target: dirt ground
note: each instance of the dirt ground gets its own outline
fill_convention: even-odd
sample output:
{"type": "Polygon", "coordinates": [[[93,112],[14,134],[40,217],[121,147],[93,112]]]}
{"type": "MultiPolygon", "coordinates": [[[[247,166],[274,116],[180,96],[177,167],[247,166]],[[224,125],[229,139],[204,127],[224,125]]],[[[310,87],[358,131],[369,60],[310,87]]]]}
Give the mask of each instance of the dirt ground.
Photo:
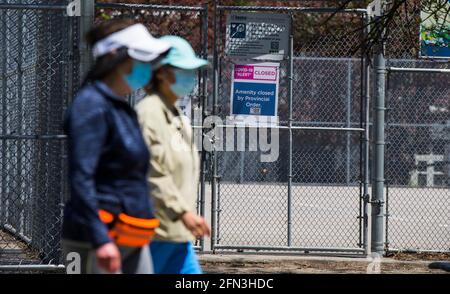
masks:
{"type": "MultiPolygon", "coordinates": [[[[270,273],[275,274],[287,273],[291,274],[304,273],[336,273],[340,274],[363,273],[368,273],[368,268],[370,273],[401,274],[441,274],[450,273],[450,253],[402,253],[392,253],[381,259],[381,263],[375,263],[370,259],[362,257],[347,257],[325,256],[272,254],[266,253],[257,254],[247,253],[232,253],[212,254],[202,253],[198,255],[205,274],[247,274],[270,273]]],[[[36,254],[31,252],[27,246],[7,233],[0,231],[0,265],[27,264],[40,264],[36,254]]],[[[49,270],[45,273],[62,273],[61,268],[53,272],[49,270]]],[[[33,272],[21,271],[23,273],[40,273],[33,271],[33,272]]],[[[0,269],[0,273],[6,272],[0,269]]]]}
{"type": "Polygon", "coordinates": [[[388,253],[386,257],[402,261],[430,261],[445,260],[450,261],[450,253],[425,253],[427,252],[419,253],[413,253],[400,252],[396,253],[388,253]]]}
{"type": "Polygon", "coordinates": [[[369,273],[396,274],[437,274],[450,273],[440,268],[433,266],[434,262],[441,262],[450,268],[450,259],[449,255],[429,255],[424,259],[403,254],[404,255],[398,255],[394,258],[383,258],[379,264],[378,270],[368,259],[362,258],[313,257],[291,256],[270,256],[250,255],[246,256],[234,255],[200,255],[201,264],[205,273],[217,274],[221,273],[232,274],[255,274],[272,273],[281,274],[287,273],[291,274],[306,273],[329,274],[327,273],[347,274],[368,273],[368,268],[373,269],[369,273]]]}
{"type": "Polygon", "coordinates": [[[20,240],[12,237],[12,235],[0,230],[0,265],[23,264],[34,264],[39,263],[38,253],[32,251],[20,240]]]}

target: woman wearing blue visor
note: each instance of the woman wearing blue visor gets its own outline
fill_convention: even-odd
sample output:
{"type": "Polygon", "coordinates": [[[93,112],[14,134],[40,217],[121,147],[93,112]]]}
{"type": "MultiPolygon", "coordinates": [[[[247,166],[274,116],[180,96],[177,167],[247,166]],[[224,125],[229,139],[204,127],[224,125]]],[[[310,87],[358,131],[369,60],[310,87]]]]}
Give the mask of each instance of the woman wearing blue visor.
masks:
{"type": "Polygon", "coordinates": [[[126,96],[149,83],[152,76],[152,65],[171,47],[168,42],[153,38],[146,28],[141,24],[135,24],[124,20],[102,23],[87,34],[87,41],[93,48],[95,63],[88,75],[86,81],[68,110],[65,123],[65,130],[68,135],[69,153],[69,176],[71,197],[65,207],[62,236],[63,257],[68,264],[67,269],[74,273],[153,273],[148,247],[159,221],[154,217],[153,206],[148,196],[149,191],[146,177],[150,155],[142,136],[135,111],[128,105],[126,96]]]}
{"type": "Polygon", "coordinates": [[[195,213],[199,175],[199,163],[198,152],[193,143],[190,121],[184,116],[176,105],[177,99],[191,94],[196,84],[197,70],[201,67],[207,65],[207,61],[196,57],[192,48],[186,40],[175,36],[165,36],[160,39],[167,42],[171,45],[171,50],[161,61],[162,67],[155,72],[152,81],[146,89],[150,95],[139,102],[136,107],[144,138],[152,154],[150,173],[148,177],[151,189],[150,195],[155,204],[155,214],[161,223],[150,246],[155,273],[160,274],[191,274],[202,273],[192,243],[197,238],[210,234],[210,230],[204,219],[195,213]]]}

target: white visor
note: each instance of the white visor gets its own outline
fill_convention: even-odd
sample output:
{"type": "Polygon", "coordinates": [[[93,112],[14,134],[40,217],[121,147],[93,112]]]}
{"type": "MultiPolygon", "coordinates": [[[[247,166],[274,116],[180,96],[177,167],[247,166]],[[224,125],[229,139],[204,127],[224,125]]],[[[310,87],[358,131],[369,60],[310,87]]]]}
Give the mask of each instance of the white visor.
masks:
{"type": "Polygon", "coordinates": [[[157,58],[161,54],[167,51],[170,47],[169,43],[155,38],[151,35],[145,26],[141,24],[136,24],[112,34],[94,44],[93,53],[94,58],[97,58],[109,53],[119,48],[124,47],[128,48],[128,53],[131,58],[145,62],[149,62],[157,58]]]}

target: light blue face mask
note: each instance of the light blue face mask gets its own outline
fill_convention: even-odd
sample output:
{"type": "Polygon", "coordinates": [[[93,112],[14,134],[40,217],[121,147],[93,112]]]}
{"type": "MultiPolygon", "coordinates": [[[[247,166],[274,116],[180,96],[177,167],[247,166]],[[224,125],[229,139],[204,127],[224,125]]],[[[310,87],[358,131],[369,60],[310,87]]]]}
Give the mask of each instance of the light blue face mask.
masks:
{"type": "Polygon", "coordinates": [[[174,84],[171,85],[171,89],[176,96],[180,98],[189,95],[194,90],[196,83],[196,71],[194,70],[187,70],[178,69],[174,70],[176,80],[174,84]]]}
{"type": "Polygon", "coordinates": [[[140,61],[134,60],[133,61],[133,65],[131,73],[127,75],[124,76],[125,80],[132,91],[135,91],[145,86],[150,82],[152,75],[152,67],[150,63],[145,63],[140,61]]]}

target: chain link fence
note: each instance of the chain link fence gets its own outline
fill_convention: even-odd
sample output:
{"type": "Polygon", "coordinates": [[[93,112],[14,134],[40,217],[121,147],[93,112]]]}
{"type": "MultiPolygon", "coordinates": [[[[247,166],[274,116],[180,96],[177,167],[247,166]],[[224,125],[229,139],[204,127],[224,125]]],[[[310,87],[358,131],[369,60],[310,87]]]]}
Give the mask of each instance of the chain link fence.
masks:
{"type": "MultiPolygon", "coordinates": [[[[400,73],[391,73],[389,78],[388,105],[389,109],[386,132],[388,141],[386,162],[387,192],[388,202],[386,238],[386,250],[393,250],[404,249],[418,251],[434,250],[439,251],[450,251],[450,225],[448,216],[450,212],[449,166],[450,138],[450,116],[448,112],[448,103],[450,95],[448,74],[400,73]]],[[[434,64],[429,62],[421,62],[420,65],[432,68],[434,64]]]]}
{"type": "MultiPolygon", "coordinates": [[[[388,74],[386,104],[388,109],[386,119],[386,191],[387,204],[386,231],[386,251],[404,250],[417,251],[450,251],[450,174],[450,79],[447,73],[392,72],[388,74]]],[[[419,36],[419,18],[409,26],[402,16],[397,16],[394,20],[396,24],[386,43],[387,66],[405,68],[449,69],[448,60],[431,60],[417,59],[419,41],[410,39],[419,36]]]]}
{"type": "Polygon", "coordinates": [[[42,1],[0,1],[0,45],[2,52],[0,59],[0,95],[1,99],[0,166],[0,264],[47,263],[59,263],[59,243],[63,204],[67,195],[65,155],[66,151],[62,127],[63,114],[68,101],[73,93],[73,63],[72,55],[75,45],[72,35],[72,28],[76,27],[72,19],[63,14],[66,1],[53,1],[52,6],[45,9],[38,8],[42,1]],[[21,4],[14,8],[10,4],[21,4]]]}
{"type": "MultiPolygon", "coordinates": [[[[275,131],[279,136],[279,158],[273,162],[260,162],[261,151],[252,151],[258,143],[244,139],[244,151],[229,151],[201,152],[202,168],[197,211],[204,216],[210,213],[213,232],[211,247],[205,247],[206,239],[196,244],[199,250],[257,250],[341,252],[364,253],[368,245],[367,220],[364,216],[369,192],[370,165],[368,132],[367,77],[367,60],[361,57],[359,46],[363,40],[363,31],[353,29],[363,23],[364,11],[358,10],[335,14],[334,21],[326,22],[333,12],[317,9],[219,6],[216,11],[217,23],[217,42],[207,46],[212,33],[208,27],[215,20],[204,5],[194,7],[144,4],[101,3],[97,1],[94,23],[116,18],[128,18],[145,23],[155,36],[170,34],[183,36],[190,41],[197,53],[205,58],[216,48],[218,61],[217,71],[209,69],[199,73],[199,84],[191,98],[190,111],[199,113],[202,119],[212,112],[224,121],[230,113],[230,90],[233,64],[254,63],[255,60],[232,58],[225,54],[226,16],[233,12],[278,13],[288,14],[292,20],[293,47],[292,58],[280,61],[280,80],[278,105],[279,127],[269,130],[268,137],[275,131]],[[218,92],[214,93],[214,75],[218,80],[218,92]]],[[[66,149],[62,126],[64,111],[81,83],[80,64],[80,17],[67,17],[65,6],[71,1],[0,1],[0,102],[0,265],[61,264],[59,243],[63,204],[68,196],[66,169],[66,149]]],[[[386,250],[427,250],[449,251],[450,179],[450,149],[449,80],[447,74],[411,73],[389,73],[387,87],[387,104],[389,109],[386,127],[388,145],[386,151],[386,250]]],[[[418,49],[401,37],[406,29],[399,21],[398,32],[391,33],[386,45],[389,66],[423,68],[448,68],[448,63],[416,59],[418,49]]],[[[214,139],[200,120],[194,120],[194,133],[206,140],[214,139]]],[[[252,129],[224,129],[224,137],[247,138],[252,129]]],[[[139,91],[129,98],[132,105],[145,95],[139,91]]]]}

